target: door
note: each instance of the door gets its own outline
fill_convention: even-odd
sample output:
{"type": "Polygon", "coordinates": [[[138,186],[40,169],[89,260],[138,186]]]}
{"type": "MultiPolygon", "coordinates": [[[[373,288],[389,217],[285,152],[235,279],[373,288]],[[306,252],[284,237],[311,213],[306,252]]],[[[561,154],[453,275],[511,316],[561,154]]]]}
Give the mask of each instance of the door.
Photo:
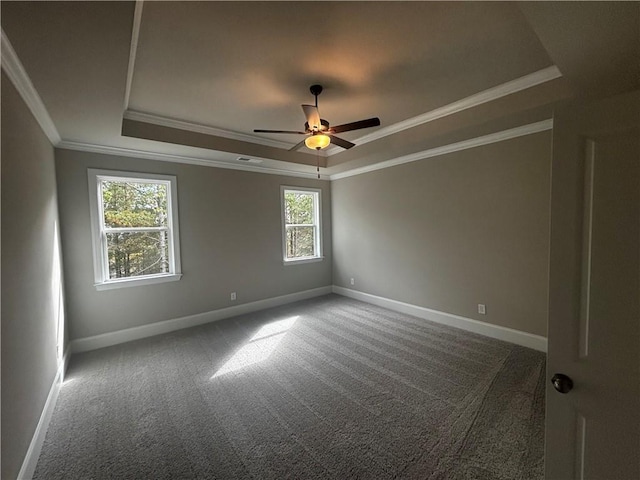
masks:
{"type": "Polygon", "coordinates": [[[547,480],[600,479],[607,480],[640,479],[640,91],[585,105],[564,107],[555,114],[552,168],[550,270],[545,471],[547,480]],[[556,379],[556,385],[551,384],[554,374],[564,374],[556,379]]]}

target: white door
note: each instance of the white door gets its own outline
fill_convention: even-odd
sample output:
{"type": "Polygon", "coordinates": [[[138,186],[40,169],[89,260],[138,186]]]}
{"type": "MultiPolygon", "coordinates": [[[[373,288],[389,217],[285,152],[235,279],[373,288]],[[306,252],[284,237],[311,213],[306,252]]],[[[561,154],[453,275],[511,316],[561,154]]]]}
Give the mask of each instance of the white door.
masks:
{"type": "Polygon", "coordinates": [[[551,232],[546,429],[545,470],[547,480],[591,479],[606,480],[640,479],[640,90],[601,101],[560,109],[554,117],[551,211],[551,232]],[[556,381],[557,390],[551,381],[554,374],[566,375],[556,381]]]}

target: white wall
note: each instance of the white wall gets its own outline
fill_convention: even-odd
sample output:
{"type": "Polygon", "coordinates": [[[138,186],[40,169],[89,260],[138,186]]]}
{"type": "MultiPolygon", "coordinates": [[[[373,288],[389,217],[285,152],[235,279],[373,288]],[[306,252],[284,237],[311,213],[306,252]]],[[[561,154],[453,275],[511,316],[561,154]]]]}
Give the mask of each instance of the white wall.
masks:
{"type": "Polygon", "coordinates": [[[551,132],[543,132],[342,179],[332,182],[332,206],[335,285],[398,301],[546,337],[547,317],[551,132]],[[478,315],[477,304],[486,304],[486,315],[478,315]],[[350,278],[355,278],[355,286],[350,286],[350,278]]]}
{"type": "Polygon", "coordinates": [[[56,149],[56,163],[65,271],[70,338],[74,340],[217,310],[228,307],[331,285],[332,274],[331,221],[331,203],[329,182],[324,181],[164,162],[56,149]],[[90,231],[90,216],[87,177],[87,168],[98,168],[175,175],[177,180],[182,272],[182,279],[176,282],[100,291],[95,290],[90,231]],[[280,194],[280,185],[308,186],[322,189],[324,248],[325,259],[321,262],[289,266],[283,266],[280,194]],[[237,301],[230,301],[230,292],[237,292],[237,301]]]}
{"type": "Polygon", "coordinates": [[[3,72],[2,77],[2,176],[1,180],[2,274],[2,313],[1,340],[2,346],[1,441],[2,461],[1,478],[9,480],[17,477],[35,431],[57,371],[58,326],[64,315],[61,300],[62,282],[58,244],[58,211],[54,164],[54,149],[11,83],[3,72]]]}

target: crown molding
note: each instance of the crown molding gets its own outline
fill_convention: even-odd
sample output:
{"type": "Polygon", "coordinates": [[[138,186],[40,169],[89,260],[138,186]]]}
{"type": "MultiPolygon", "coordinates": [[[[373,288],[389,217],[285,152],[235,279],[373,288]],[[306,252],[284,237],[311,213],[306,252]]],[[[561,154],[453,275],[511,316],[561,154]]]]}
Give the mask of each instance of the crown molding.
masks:
{"type": "MultiPolygon", "coordinates": [[[[152,152],[144,150],[83,143],[63,140],[58,144],[57,148],[111,155],[122,156],[174,163],[179,163],[260,173],[305,178],[318,178],[314,167],[299,167],[309,171],[293,170],[271,166],[241,163],[196,157],[152,152]]],[[[374,164],[334,174],[321,174],[319,179],[331,181],[367,173],[421,160],[524,136],[553,129],[553,119],[547,119],[541,121],[450,144],[410,154],[374,164]]],[[[265,159],[272,162],[287,163],[274,160],[265,159]]],[[[324,169],[330,172],[331,168],[324,169]]]]}
{"type": "Polygon", "coordinates": [[[549,130],[553,128],[553,119],[548,119],[542,121],[470,139],[414,153],[363,167],[357,168],[344,172],[333,174],[328,177],[331,181],[335,180],[363,174],[399,165],[455,152],[489,144],[544,131],[549,130]]]}
{"type": "Polygon", "coordinates": [[[134,14],[131,41],[129,59],[127,72],[125,96],[124,101],[124,111],[127,111],[129,104],[135,66],[140,29],[144,2],[143,0],[136,0],[134,14]]]}
{"type": "Polygon", "coordinates": [[[42,100],[30,79],[11,44],[3,29],[1,31],[1,66],[15,87],[49,140],[54,146],[60,143],[61,138],[42,100]]]}
{"type": "MultiPolygon", "coordinates": [[[[561,77],[561,71],[554,65],[486,90],[406,120],[384,127],[352,141],[358,145],[362,145],[411,128],[457,113],[464,110],[478,106],[561,77]]],[[[342,150],[333,147],[326,154],[330,156],[342,150]]]]}
{"type": "MultiPolygon", "coordinates": [[[[497,86],[425,113],[380,129],[372,133],[353,140],[356,145],[362,145],[400,132],[498,99],[558,78],[562,76],[558,68],[554,65],[497,86]]],[[[288,142],[284,142],[204,125],[148,113],[130,110],[125,110],[124,118],[137,121],[210,135],[279,148],[289,148],[293,145],[288,142]]],[[[339,146],[320,151],[320,155],[330,156],[343,151],[339,146]]]]}
{"type": "MultiPolygon", "coordinates": [[[[152,152],[144,150],[76,142],[63,140],[56,147],[61,149],[65,149],[79,151],[152,160],[210,167],[245,171],[257,173],[278,175],[303,178],[312,178],[316,179],[319,177],[314,166],[303,166],[296,164],[298,168],[304,168],[304,170],[292,170],[268,165],[260,166],[246,163],[236,160],[225,161],[188,156],[152,152]]],[[[320,180],[329,180],[329,176],[321,174],[320,180]]],[[[286,162],[266,159],[266,161],[275,162],[286,164],[286,162]]]]}
{"type": "Polygon", "coordinates": [[[242,133],[218,128],[201,124],[198,124],[163,116],[131,110],[125,110],[123,118],[130,120],[183,130],[241,141],[245,142],[261,144],[261,145],[279,148],[291,148],[291,143],[264,138],[242,133]]]}

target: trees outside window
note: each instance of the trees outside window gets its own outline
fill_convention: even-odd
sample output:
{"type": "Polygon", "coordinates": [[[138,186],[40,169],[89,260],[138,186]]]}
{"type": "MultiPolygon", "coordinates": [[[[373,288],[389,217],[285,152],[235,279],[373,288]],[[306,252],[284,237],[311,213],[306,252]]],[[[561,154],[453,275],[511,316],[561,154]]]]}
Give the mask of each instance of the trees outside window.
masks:
{"type": "Polygon", "coordinates": [[[320,206],[320,190],[297,187],[282,187],[283,237],[284,262],[322,259],[321,243],[320,206]]]}
{"type": "Polygon", "coordinates": [[[145,283],[178,279],[180,275],[177,227],[176,182],[175,177],[158,175],[89,170],[89,180],[93,190],[91,206],[96,286],[127,286],[140,283],[131,280],[141,280],[145,283]]]}

